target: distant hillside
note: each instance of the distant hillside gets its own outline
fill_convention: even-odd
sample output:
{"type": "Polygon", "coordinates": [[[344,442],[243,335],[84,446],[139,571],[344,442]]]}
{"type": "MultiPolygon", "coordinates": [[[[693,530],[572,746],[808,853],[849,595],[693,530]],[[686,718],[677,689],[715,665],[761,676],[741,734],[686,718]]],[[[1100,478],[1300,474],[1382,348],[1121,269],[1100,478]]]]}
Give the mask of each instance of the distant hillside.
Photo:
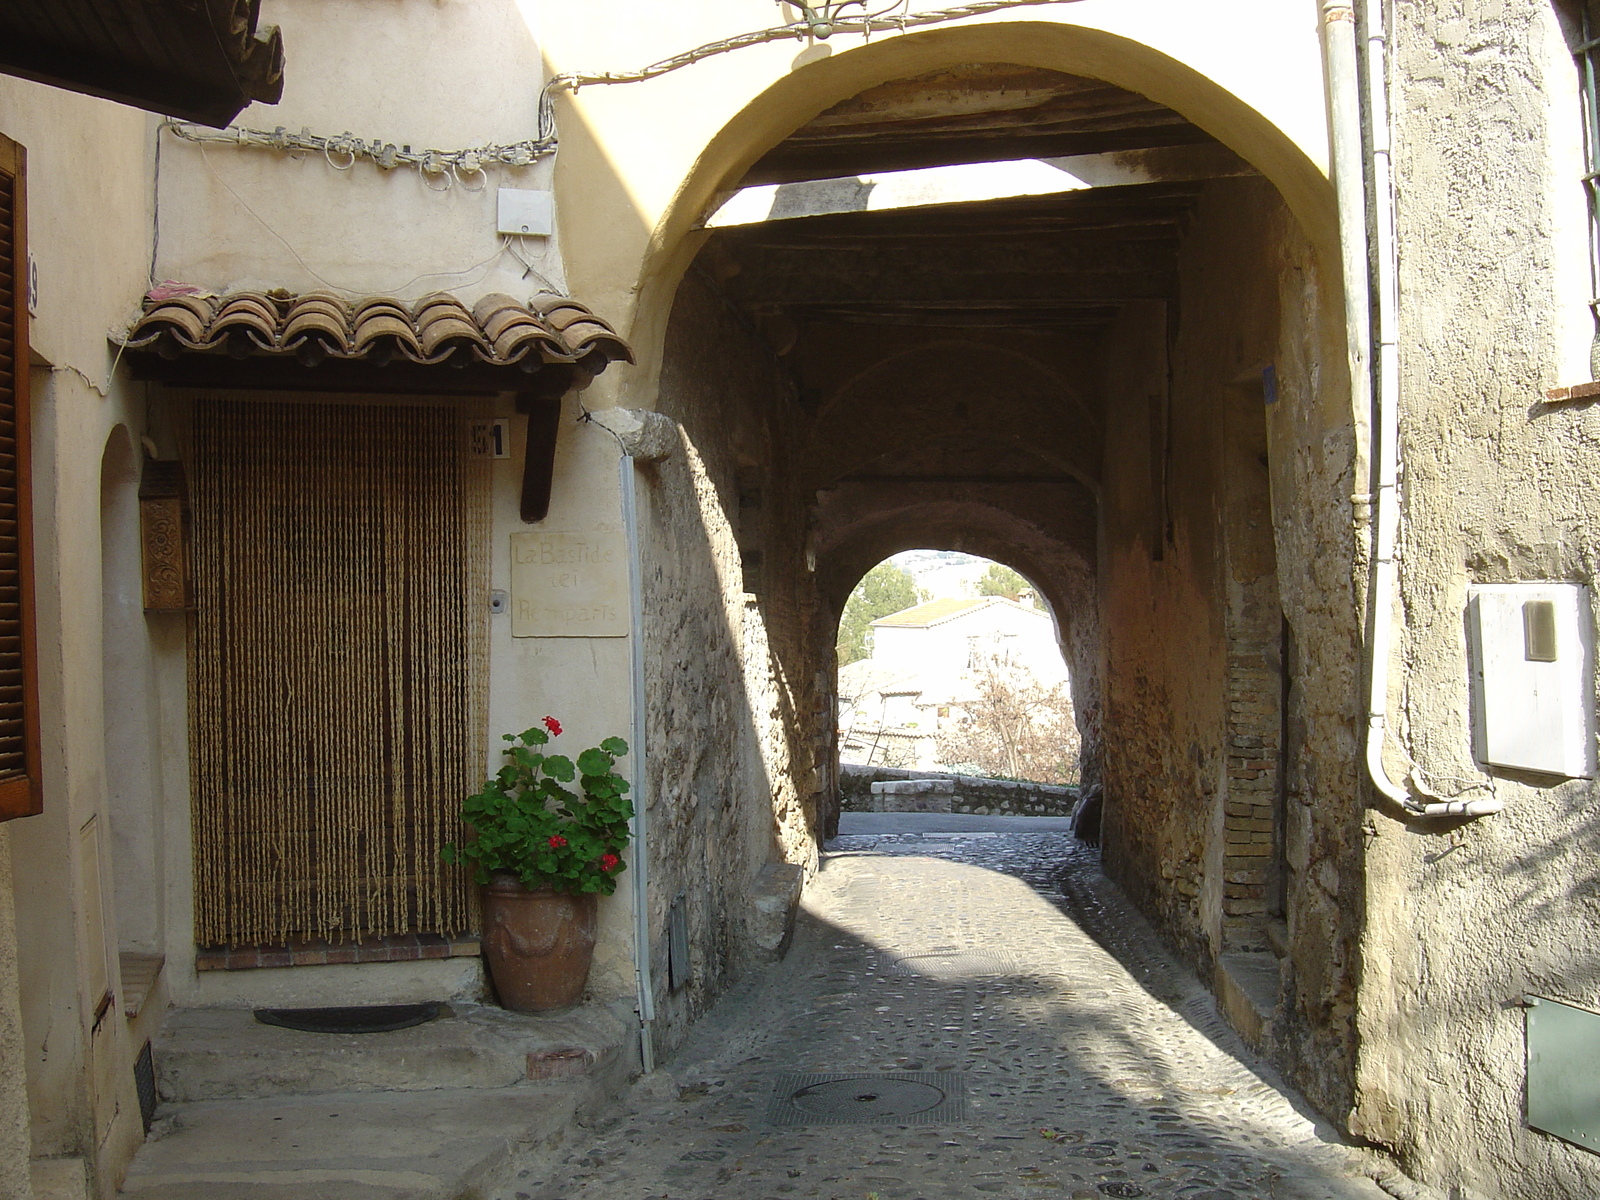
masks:
{"type": "Polygon", "coordinates": [[[989,567],[989,560],[960,552],[919,549],[903,552],[892,557],[891,561],[912,575],[920,589],[931,599],[975,595],[977,581],[989,567]]]}

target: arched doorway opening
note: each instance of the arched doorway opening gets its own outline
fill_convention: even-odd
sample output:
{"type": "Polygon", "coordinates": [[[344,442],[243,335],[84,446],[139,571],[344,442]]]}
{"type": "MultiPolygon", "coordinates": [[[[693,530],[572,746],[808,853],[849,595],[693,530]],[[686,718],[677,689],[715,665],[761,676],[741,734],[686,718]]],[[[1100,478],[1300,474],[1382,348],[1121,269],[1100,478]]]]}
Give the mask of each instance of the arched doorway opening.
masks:
{"type": "Polygon", "coordinates": [[[158,730],[157,693],[150,635],[143,606],[138,492],[142,454],[126,425],[118,424],[109,435],[102,459],[100,503],[101,531],[101,598],[103,747],[116,913],[115,939],[126,975],[144,977],[165,953],[164,851],[162,797],[157,756],[158,730]]]}
{"type": "Polygon", "coordinates": [[[933,778],[951,775],[1062,787],[1078,785],[1081,738],[1071,697],[1070,672],[1059,643],[1056,618],[1033,582],[1003,563],[964,553],[923,548],[894,554],[869,570],[851,591],[840,620],[837,654],[842,805],[863,798],[845,784],[875,767],[933,778]]]}
{"type": "MultiPolygon", "coordinates": [[[[749,604],[745,640],[757,629],[786,701],[779,713],[803,827],[826,835],[837,813],[837,697],[829,668],[840,609],[857,578],[888,554],[927,543],[1003,559],[1037,581],[1059,614],[1084,730],[1085,785],[1104,789],[1104,857],[1111,872],[1202,969],[1226,972],[1244,955],[1251,979],[1290,979],[1352,933],[1335,897],[1307,881],[1309,780],[1348,772],[1340,754],[1310,766],[1306,728],[1347,729],[1351,710],[1339,683],[1358,624],[1352,596],[1329,581],[1329,565],[1353,558],[1348,481],[1355,455],[1336,281],[1324,271],[1326,184],[1286,187],[1288,157],[1257,139],[1258,163],[1215,135],[1218,107],[1162,103],[1172,88],[1146,71],[1144,92],[1117,83],[1151,64],[1074,74],[1014,46],[1015,55],[945,64],[868,84],[777,141],[747,146],[735,184],[773,188],[767,212],[699,234],[665,329],[659,408],[678,421],[703,468],[749,604]],[[1043,152],[1027,133],[1038,108],[1063,114],[1049,158],[1026,158],[1073,176],[1056,191],[874,204],[894,166],[1012,162],[1043,152]],[[1290,641],[1302,648],[1296,672],[1284,668],[1290,641]]],[[[1258,996],[1266,1022],[1280,1001],[1276,985],[1258,996]]],[[[1286,1037],[1343,1036],[1301,1028],[1286,1037]]]]}

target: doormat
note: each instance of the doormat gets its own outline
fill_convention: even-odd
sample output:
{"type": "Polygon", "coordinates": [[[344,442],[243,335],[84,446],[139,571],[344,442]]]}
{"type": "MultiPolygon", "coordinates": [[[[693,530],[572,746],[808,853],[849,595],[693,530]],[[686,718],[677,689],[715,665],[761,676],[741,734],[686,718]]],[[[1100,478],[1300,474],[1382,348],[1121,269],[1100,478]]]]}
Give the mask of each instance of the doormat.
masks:
{"type": "Polygon", "coordinates": [[[391,1032],[424,1024],[446,1014],[446,1007],[441,1001],[412,1004],[292,1009],[255,1009],[255,1019],[263,1024],[312,1033],[349,1034],[391,1032]]]}
{"type": "Polygon", "coordinates": [[[782,1126],[864,1124],[921,1125],[956,1122],[965,1119],[964,1075],[946,1072],[905,1072],[884,1074],[787,1074],[779,1077],[765,1118],[768,1124],[782,1126]]]}

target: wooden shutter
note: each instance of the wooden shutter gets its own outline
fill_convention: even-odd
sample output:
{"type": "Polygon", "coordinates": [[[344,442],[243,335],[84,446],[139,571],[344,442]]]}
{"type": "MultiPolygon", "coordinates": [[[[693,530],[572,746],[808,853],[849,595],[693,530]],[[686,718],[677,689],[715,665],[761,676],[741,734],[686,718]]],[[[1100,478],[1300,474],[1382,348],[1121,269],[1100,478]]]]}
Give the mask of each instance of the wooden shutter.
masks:
{"type": "Polygon", "coordinates": [[[42,812],[36,684],[28,420],[29,361],[27,335],[28,257],[26,247],[25,196],[25,150],[0,134],[0,821],[42,812]]]}

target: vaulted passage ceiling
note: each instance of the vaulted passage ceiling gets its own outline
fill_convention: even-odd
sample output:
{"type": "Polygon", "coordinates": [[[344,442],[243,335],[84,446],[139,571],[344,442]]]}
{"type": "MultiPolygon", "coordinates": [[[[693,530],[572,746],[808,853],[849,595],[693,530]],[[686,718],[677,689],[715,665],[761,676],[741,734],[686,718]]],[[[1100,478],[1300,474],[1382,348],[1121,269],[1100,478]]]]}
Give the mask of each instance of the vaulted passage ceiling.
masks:
{"type": "MultiPolygon", "coordinates": [[[[716,230],[699,261],[729,299],[757,321],[799,330],[821,323],[918,326],[949,330],[1047,329],[1093,334],[1106,328],[1129,301],[1174,299],[1177,285],[1177,252],[1190,213],[1208,179],[1253,173],[1248,166],[1175,111],[1102,81],[1008,64],[975,64],[883,84],[836,105],[796,131],[757,162],[742,185],[780,183],[768,221],[716,230]],[[858,177],[909,168],[1071,156],[1061,167],[1063,191],[1005,199],[868,210],[871,185],[858,177]]],[[[780,354],[796,338],[778,333],[780,354]]]]}
{"type": "Polygon", "coordinates": [[[1098,80],[1011,64],[969,64],[883,84],[835,105],[805,125],[759,160],[743,182],[746,186],[858,175],[870,172],[1031,157],[1058,157],[1210,142],[1211,137],[1178,114],[1138,94],[1098,80]]]}
{"type": "MultiPolygon", "coordinates": [[[[1097,531],[1095,490],[1103,460],[1104,336],[1127,305],[1177,301],[1181,248],[1199,203],[1218,182],[1256,172],[1179,113],[1103,81],[1005,64],[975,64],[884,84],[836,105],[802,127],[759,160],[741,185],[772,190],[746,194],[725,223],[718,215],[696,263],[698,273],[781,358],[811,419],[803,442],[793,446],[824,583],[838,599],[882,555],[917,544],[974,549],[1032,569],[1053,599],[1090,614],[1097,531]],[[908,179],[893,172],[984,163],[1013,166],[908,179]],[[1006,196],[1010,197],[947,203],[950,196],[1006,196]]],[[[1073,636],[1088,646],[1093,617],[1084,615],[1073,636]]]]}
{"type": "Polygon", "coordinates": [[[1171,297],[1176,289],[1176,254],[1185,220],[1200,190],[1198,182],[1144,184],[992,201],[786,219],[726,230],[715,237],[708,257],[728,296],[755,313],[859,323],[962,327],[1037,326],[1097,331],[1111,322],[1121,302],[1171,297]]]}

